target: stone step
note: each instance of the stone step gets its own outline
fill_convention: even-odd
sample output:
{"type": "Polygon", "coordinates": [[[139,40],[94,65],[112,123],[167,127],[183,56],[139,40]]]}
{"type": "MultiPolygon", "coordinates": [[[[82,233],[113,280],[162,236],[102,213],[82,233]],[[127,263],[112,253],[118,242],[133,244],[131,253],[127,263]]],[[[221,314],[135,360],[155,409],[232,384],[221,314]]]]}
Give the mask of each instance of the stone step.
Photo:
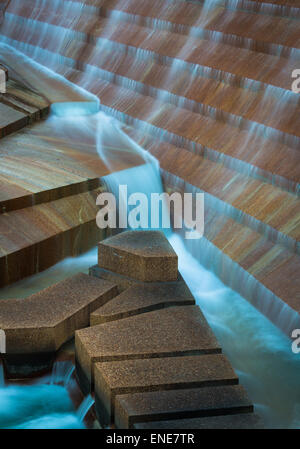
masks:
{"type": "Polygon", "coordinates": [[[271,176],[275,178],[284,178],[285,182],[291,179],[292,183],[299,184],[299,177],[298,166],[294,165],[300,156],[298,151],[285,145],[268,140],[242,130],[230,127],[223,122],[213,121],[209,118],[159,101],[105,81],[101,82],[97,81],[94,92],[101,97],[101,107],[103,111],[134,127],[144,133],[151,134],[174,146],[181,147],[191,152],[215,161],[220,160],[236,172],[253,173],[253,177],[257,172],[267,179],[271,176]],[[285,162],[279,161],[279,157],[284,158],[285,162]],[[156,111],[155,115],[150,111],[156,111]],[[277,153],[273,153],[276,147],[277,153]]]}
{"type": "Polygon", "coordinates": [[[221,352],[220,347],[200,309],[196,306],[179,306],[150,312],[116,321],[105,323],[75,332],[75,342],[77,371],[81,386],[84,392],[92,391],[94,382],[94,370],[96,362],[104,362],[137,359],[217,353],[221,352]]]}
{"type": "MultiPolygon", "coordinates": [[[[194,111],[199,111],[214,118],[220,118],[239,127],[254,128],[263,135],[274,136],[275,143],[279,139],[297,149],[299,142],[293,135],[299,136],[299,127],[296,123],[294,108],[299,109],[299,105],[297,101],[297,95],[291,92],[277,91],[265,85],[262,92],[258,92],[258,88],[250,83],[242,86],[246,89],[242,89],[240,83],[235,86],[228,85],[228,77],[224,79],[222,83],[214,79],[209,79],[210,75],[206,72],[192,72],[183,67],[178,67],[176,72],[167,65],[156,63],[151,55],[147,56],[131,51],[128,56],[121,44],[113,42],[105,46],[95,46],[79,39],[75,46],[59,47],[60,58],[64,56],[69,63],[83,66],[88,63],[106,70],[105,76],[114,77],[115,81],[139,91],[143,89],[145,94],[150,95],[162,96],[163,89],[172,93],[169,100],[194,111]],[[237,109],[242,111],[242,119],[232,116],[226,118],[222,109],[233,110],[233,115],[237,109]],[[278,103],[280,97],[280,108],[284,109],[283,120],[278,120],[278,114],[274,114],[274,102],[278,103]],[[239,100],[234,101],[232,90],[237,91],[239,100]],[[212,85],[208,92],[208,83],[218,83],[218,90],[212,85]],[[215,106],[206,104],[216,96],[215,106]],[[178,74],[179,70],[183,78],[178,86],[178,74]],[[122,60],[122,65],[119,69],[115,59],[122,60]],[[134,63],[125,63],[122,59],[133,59],[134,63]],[[265,124],[272,128],[267,129],[262,126],[258,127],[258,123],[265,124]],[[145,61],[154,67],[145,69],[145,61]],[[107,52],[113,51],[113,55],[107,57],[107,52]],[[135,87],[131,80],[136,80],[138,84],[135,87]],[[115,63],[110,70],[112,58],[115,63]],[[202,99],[203,105],[199,99],[199,95],[202,99]],[[119,76],[119,81],[115,78],[119,76]],[[256,100],[252,101],[253,96],[256,100]],[[183,101],[186,96],[187,100],[183,101]]],[[[31,32],[29,41],[52,52],[57,53],[57,46],[50,37],[44,41],[39,41],[39,33],[34,39],[31,32]]],[[[15,39],[19,37],[16,29],[15,39]]],[[[291,87],[291,77],[289,73],[289,82],[291,87]]]]}
{"type": "Polygon", "coordinates": [[[98,189],[60,199],[44,204],[17,210],[0,215],[0,233],[1,237],[0,250],[0,286],[7,285],[50,267],[62,259],[80,254],[94,247],[96,242],[107,236],[106,232],[97,227],[95,217],[99,209],[96,205],[96,199],[103,189],[98,189]]]}
{"type": "Polygon", "coordinates": [[[178,276],[178,259],[177,255],[163,233],[159,231],[126,231],[100,242],[98,246],[98,267],[145,282],[165,282],[176,281],[178,276]]]}
{"type": "Polygon", "coordinates": [[[135,423],[153,421],[165,421],[171,419],[181,419],[222,415],[228,414],[230,415],[253,412],[253,407],[243,387],[236,385],[231,386],[220,386],[188,389],[182,390],[175,390],[126,394],[117,396],[115,402],[115,424],[118,429],[125,429],[132,428],[135,423]]]}
{"type": "MultiPolygon", "coordinates": [[[[275,178],[282,177],[286,179],[293,178],[299,183],[298,165],[294,162],[299,156],[296,146],[298,146],[298,138],[280,131],[281,138],[275,129],[274,139],[287,141],[289,145],[278,142],[259,134],[269,132],[265,128],[257,126],[253,123],[255,132],[238,128],[221,120],[217,120],[204,114],[187,110],[183,107],[178,107],[170,103],[165,103],[137,93],[124,87],[114,86],[110,83],[95,81],[104,74],[98,73],[97,77],[90,77],[88,82],[84,76],[83,84],[95,93],[100,96],[105,112],[110,113],[109,108],[113,105],[113,111],[117,117],[146,131],[151,132],[152,128],[156,133],[161,130],[163,138],[176,145],[183,146],[188,149],[203,154],[214,160],[218,157],[222,157],[226,163],[237,170],[245,169],[250,163],[254,171],[258,170],[264,178],[269,178],[268,166],[272,160],[272,174],[275,178]],[[155,110],[160,112],[154,115],[150,112],[155,110]],[[224,142],[224,134],[228,135],[224,142]],[[135,99],[129,103],[129,98],[135,99]],[[281,164],[284,157],[285,163],[281,164]]],[[[96,51],[93,57],[94,61],[100,60],[96,51]]],[[[289,122],[295,124],[294,115],[289,122]]],[[[80,84],[80,78],[75,81],[80,84]]],[[[85,53],[82,49],[79,54],[85,53]]],[[[299,129],[298,124],[294,129],[299,129]]],[[[265,107],[259,109],[265,111],[265,107]]]]}
{"type": "Polygon", "coordinates": [[[26,126],[27,122],[27,116],[23,113],[12,108],[1,102],[0,99],[0,138],[2,138],[6,135],[10,134],[26,126]]]}
{"type": "Polygon", "coordinates": [[[97,415],[101,425],[108,425],[113,421],[115,398],[120,395],[139,392],[173,390],[223,385],[233,385],[238,383],[238,379],[227,359],[222,355],[204,355],[198,356],[168,357],[164,358],[137,360],[131,360],[118,362],[100,363],[95,363],[95,386],[96,408],[97,415]]]}
{"type": "MultiPolygon", "coordinates": [[[[97,13],[103,17],[137,24],[141,26],[162,30],[167,30],[182,34],[192,34],[210,40],[215,40],[235,46],[276,55],[295,56],[290,50],[294,47],[299,47],[297,28],[297,23],[284,17],[260,16],[251,12],[241,11],[230,11],[216,4],[208,11],[203,11],[203,5],[194,3],[173,2],[172,6],[165,0],[155,0],[150,7],[148,3],[141,3],[135,0],[127,1],[110,1],[104,0],[96,4],[92,1],[85,2],[84,14],[89,15],[89,20],[97,13]],[[268,27],[268,33],[260,31],[268,27]]],[[[8,12],[26,17],[35,5],[34,1],[27,0],[26,5],[19,0],[15,0],[13,8],[8,8],[8,12]]],[[[74,8],[82,5],[82,1],[72,0],[74,8]]],[[[47,9],[52,7],[52,3],[48,0],[47,9]]]]}
{"type": "Polygon", "coordinates": [[[88,45],[78,44],[85,48],[83,54],[91,54],[86,61],[82,55],[76,56],[76,60],[82,65],[88,63],[93,66],[96,74],[96,69],[99,69],[99,77],[142,94],[159,99],[163,98],[170,103],[183,108],[227,123],[240,129],[248,130],[255,129],[255,132],[276,142],[285,143],[295,148],[297,144],[295,137],[300,135],[297,117],[300,108],[295,94],[276,96],[271,87],[258,92],[249,88],[245,89],[222,82],[199,74],[195,75],[190,71],[182,69],[176,71],[167,65],[157,63],[151,58],[146,59],[135,55],[127,54],[117,49],[104,49],[88,45]],[[280,113],[281,121],[274,111],[274,107],[280,113]],[[178,80],[178,73],[180,73],[180,84],[178,80]],[[280,96],[280,105],[277,104],[280,96]]]}
{"type": "Polygon", "coordinates": [[[36,94],[12,81],[8,81],[6,87],[6,93],[0,94],[0,139],[23,128],[28,125],[40,120],[41,118],[45,118],[49,112],[49,104],[41,97],[36,94]]]}
{"type": "MultiPolygon", "coordinates": [[[[50,359],[60,347],[74,336],[75,330],[83,328],[89,325],[90,315],[93,311],[114,297],[118,293],[117,286],[107,281],[102,280],[81,273],[62,281],[25,299],[9,299],[0,301],[0,327],[6,334],[6,352],[3,356],[7,372],[11,373],[13,377],[20,373],[15,372],[16,369],[20,370],[19,358],[26,361],[26,366],[30,365],[29,361],[31,355],[38,363],[38,355],[46,356],[48,354],[50,359]]],[[[25,375],[27,367],[21,374],[25,375]]]]}
{"type": "Polygon", "coordinates": [[[130,287],[114,298],[110,302],[96,310],[91,315],[90,325],[92,326],[129,317],[140,314],[156,310],[174,306],[189,305],[195,305],[195,300],[184,280],[180,280],[166,283],[152,283],[148,285],[135,285],[130,287]]]}
{"type": "Polygon", "coordinates": [[[183,419],[177,419],[166,421],[159,421],[140,423],[133,424],[134,429],[144,430],[151,429],[263,429],[264,425],[260,417],[254,413],[244,413],[242,414],[226,415],[206,417],[183,419]]]}
{"type": "MultiPolygon", "coordinates": [[[[251,87],[251,83],[242,87],[228,84],[228,77],[221,82],[209,77],[209,73],[191,72],[183,67],[174,71],[167,65],[155,62],[152,56],[125,51],[121,44],[114,42],[106,46],[95,46],[80,39],[81,35],[76,35],[77,41],[76,46],[57,47],[50,37],[45,41],[39,41],[39,33],[36,38],[39,46],[55,53],[59,52],[60,59],[63,54],[70,64],[73,59],[77,64],[82,66],[87,63],[105,70],[105,77],[114,77],[114,81],[148,95],[161,97],[164,90],[169,91],[173,94],[168,100],[196,112],[197,110],[206,115],[232,123],[239,127],[243,126],[246,129],[252,126],[264,136],[267,131],[269,139],[274,133],[274,142],[280,140],[296,147],[298,146],[297,139],[294,143],[293,135],[299,136],[299,127],[295,119],[299,105],[297,101],[297,95],[290,92],[278,92],[270,87],[260,92],[255,86],[251,87]],[[278,112],[278,101],[279,97],[281,114],[274,114],[274,104],[278,112]],[[259,128],[258,123],[268,125],[271,129],[259,128]],[[178,83],[178,74],[180,70],[182,82],[178,83]],[[228,117],[228,113],[242,116],[242,119],[233,115],[228,117]],[[278,132],[274,132],[273,128],[278,129],[278,132]],[[137,85],[133,83],[136,79],[137,85]],[[183,101],[186,96],[187,100],[183,101]]],[[[31,41],[34,43],[31,31],[31,41]]],[[[17,40],[18,32],[15,37],[17,40]]]]}
{"type": "MultiPolygon", "coordinates": [[[[77,22],[71,21],[66,26],[73,27],[77,32],[88,34],[92,40],[96,41],[104,31],[106,38],[123,45],[141,49],[152,52],[157,52],[160,60],[165,60],[177,58],[189,65],[196,65],[200,67],[210,67],[215,76],[231,75],[239,84],[241,80],[256,80],[259,85],[270,84],[287,90],[291,88],[290,74],[297,68],[297,60],[288,60],[275,56],[232,46],[195,37],[182,35],[162,30],[155,30],[155,33],[150,33],[151,28],[144,27],[130,23],[114,21],[101,17],[97,17],[93,20],[87,20],[83,16],[77,22]],[[224,53],[228,55],[224,59],[224,53]]],[[[37,20],[61,26],[60,17],[51,15],[44,12],[39,15],[37,20]]],[[[10,29],[6,29],[9,21],[5,21],[1,30],[3,34],[7,34],[12,38],[18,38],[10,22],[10,29]]],[[[34,40],[32,32],[29,38],[35,46],[39,39],[34,40]]],[[[10,15],[10,17],[17,19],[19,17],[10,15]]],[[[27,16],[32,13],[28,10],[27,16]]],[[[55,46],[55,35],[53,41],[55,46]]],[[[25,34],[21,39],[24,40],[25,34]]]]}

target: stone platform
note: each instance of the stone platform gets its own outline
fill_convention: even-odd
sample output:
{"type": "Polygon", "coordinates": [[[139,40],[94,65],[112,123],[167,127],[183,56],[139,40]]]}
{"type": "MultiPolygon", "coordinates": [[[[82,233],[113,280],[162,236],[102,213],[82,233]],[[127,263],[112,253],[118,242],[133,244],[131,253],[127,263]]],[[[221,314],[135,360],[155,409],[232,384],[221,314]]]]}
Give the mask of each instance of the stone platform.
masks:
{"type": "Polygon", "coordinates": [[[226,357],[222,355],[220,346],[184,281],[177,272],[177,281],[169,281],[170,267],[174,268],[173,250],[161,232],[131,231],[114,236],[99,244],[98,270],[94,266],[92,272],[104,280],[115,280],[120,293],[91,314],[91,327],[75,331],[76,368],[77,376],[83,392],[95,394],[97,416],[102,426],[108,426],[114,423],[117,428],[146,427],[157,421],[168,429],[168,420],[172,420],[169,428],[176,428],[177,420],[196,420],[193,426],[197,426],[197,419],[211,419],[207,426],[224,428],[239,427],[257,428],[262,426],[261,420],[253,413],[253,406],[242,386],[238,385],[238,378],[226,357]],[[168,248],[158,274],[159,278],[167,280],[158,282],[151,267],[143,267],[143,283],[138,269],[136,278],[131,264],[126,261],[136,257],[136,245],[139,249],[139,258],[149,252],[149,240],[161,256],[163,248],[168,248]],[[117,273],[108,270],[107,260],[117,273]],[[119,249],[125,247],[126,251],[121,254],[119,249]]]}
{"type": "Polygon", "coordinates": [[[0,93],[0,139],[44,118],[48,115],[50,109],[50,105],[48,101],[40,95],[28,89],[14,81],[7,78],[6,89],[6,93],[0,93]]]}
{"type": "Polygon", "coordinates": [[[95,309],[104,304],[117,294],[117,286],[107,281],[97,279],[84,274],[77,274],[25,299],[9,299],[0,301],[0,328],[5,331],[6,341],[6,353],[2,354],[6,375],[10,378],[22,378],[41,372],[50,367],[56,353],[61,346],[72,338],[76,329],[84,328],[89,325],[90,315],[95,309]]]}

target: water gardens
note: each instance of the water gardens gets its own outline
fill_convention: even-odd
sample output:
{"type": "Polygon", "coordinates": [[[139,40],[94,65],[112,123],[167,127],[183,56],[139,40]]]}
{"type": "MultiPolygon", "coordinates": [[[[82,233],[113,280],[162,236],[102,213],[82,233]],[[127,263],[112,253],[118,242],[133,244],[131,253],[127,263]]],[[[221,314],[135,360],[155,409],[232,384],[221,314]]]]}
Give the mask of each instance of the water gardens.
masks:
{"type": "MultiPolygon", "coordinates": [[[[48,119],[1,140],[3,163],[2,176],[13,177],[9,158],[18,151],[20,185],[17,195],[8,191],[2,221],[3,234],[11,246],[3,256],[0,296],[5,301],[26,297],[82,271],[98,273],[96,244],[100,234],[89,222],[89,213],[95,219],[97,212],[96,199],[102,191],[118,194],[120,185],[127,185],[127,194],[119,198],[119,207],[132,194],[140,193],[146,198],[164,191],[199,194],[205,193],[205,238],[187,241],[180,232],[167,231],[166,236],[177,255],[180,272],[250,399],[244,406],[254,404],[255,416],[261,417],[265,427],[300,427],[299,355],[292,351],[291,331],[299,327],[299,313],[297,273],[298,261],[298,137],[297,125],[289,118],[299,116],[299,98],[290,89],[292,72],[298,62],[298,51],[283,35],[270,37],[257,33],[258,22],[265,20],[286,31],[291,43],[300,8],[285,6],[284,18],[278,17],[279,5],[254,2],[241,8],[240,2],[205,2],[203,7],[190,2],[154,2],[150,9],[149,2],[61,1],[50,2],[11,0],[0,32],[1,60],[14,80],[35,95],[41,95],[52,106],[48,119]],[[27,253],[15,237],[13,223],[21,219],[23,237],[29,249],[27,253]],[[238,24],[241,13],[248,25],[245,38],[238,24]],[[13,253],[25,251],[17,266],[13,253]],[[54,234],[65,236],[54,245],[54,234]],[[36,241],[29,233],[32,226],[35,230],[36,241]],[[72,157],[64,160],[67,150],[72,157]],[[78,195],[73,205],[71,195],[78,195]]],[[[79,428],[99,425],[84,419],[91,410],[98,408],[98,416],[105,407],[94,406],[94,391],[83,398],[78,388],[74,366],[74,349],[71,344],[61,350],[51,371],[31,381],[12,382],[1,375],[0,426],[4,428],[79,428]]],[[[78,332],[85,346],[93,326],[78,332]]],[[[126,410],[130,397],[116,402],[117,410],[126,410]]],[[[117,324],[105,324],[121,331],[123,324],[117,324]]],[[[101,320],[105,314],[100,313],[92,319],[101,320]]],[[[122,302],[124,308],[127,300],[122,291],[122,302]]],[[[172,373],[185,369],[176,365],[172,373]]],[[[197,307],[189,303],[178,308],[197,307]]],[[[119,422],[126,427],[130,418],[119,422]]],[[[167,308],[162,316],[169,320],[167,308]]],[[[134,369],[128,360],[127,370],[134,369]]],[[[176,357],[168,363],[179,363],[176,357]]]]}

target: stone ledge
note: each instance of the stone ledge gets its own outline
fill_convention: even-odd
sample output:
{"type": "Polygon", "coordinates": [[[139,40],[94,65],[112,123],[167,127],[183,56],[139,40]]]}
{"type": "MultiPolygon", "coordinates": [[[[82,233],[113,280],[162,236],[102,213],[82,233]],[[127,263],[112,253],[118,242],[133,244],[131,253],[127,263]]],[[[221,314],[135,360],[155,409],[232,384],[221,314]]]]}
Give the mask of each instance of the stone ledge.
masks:
{"type": "Polygon", "coordinates": [[[216,355],[187,356],[179,357],[171,357],[151,359],[128,360],[119,362],[95,363],[95,385],[96,409],[98,418],[101,423],[106,425],[113,422],[113,416],[115,399],[116,395],[131,393],[180,389],[202,387],[217,385],[233,385],[238,383],[238,378],[234,372],[228,360],[222,354],[216,355]]]}
{"type": "Polygon", "coordinates": [[[176,282],[170,283],[135,285],[129,288],[92,313],[90,322],[91,326],[101,324],[106,322],[113,321],[148,312],[173,306],[190,305],[195,305],[195,300],[186,284],[182,279],[176,282]]]}
{"type": "Polygon", "coordinates": [[[176,390],[149,392],[121,395],[116,397],[115,406],[115,423],[117,428],[121,429],[132,428],[135,423],[142,422],[176,419],[211,416],[229,414],[252,413],[253,407],[243,387],[237,385],[232,386],[220,386],[180,390],[176,390]]]}
{"type": "Polygon", "coordinates": [[[264,425],[260,417],[254,413],[242,413],[244,414],[226,415],[216,416],[185,419],[177,419],[166,421],[160,421],[141,423],[135,423],[132,428],[141,430],[145,429],[237,429],[264,429],[264,425]]]}
{"type": "Polygon", "coordinates": [[[25,357],[24,361],[25,365],[30,358],[39,359],[38,354],[44,354],[45,358],[51,359],[56,351],[67,341],[73,337],[76,329],[80,329],[89,325],[90,315],[95,309],[104,304],[117,294],[117,286],[107,281],[101,280],[100,280],[81,273],[69,278],[25,299],[9,299],[0,301],[0,328],[4,330],[6,335],[6,352],[3,356],[4,362],[7,361],[7,371],[14,371],[13,365],[24,365],[19,361],[25,357]]]}
{"type": "Polygon", "coordinates": [[[178,274],[178,259],[177,255],[163,233],[159,231],[127,231],[119,234],[99,243],[98,265],[102,268],[145,282],[172,281],[176,281],[178,274]]]}
{"type": "Polygon", "coordinates": [[[94,369],[94,363],[99,362],[118,361],[128,359],[155,358],[159,357],[191,355],[217,353],[221,353],[221,348],[202,313],[198,306],[179,306],[155,311],[98,325],[75,332],[75,339],[76,357],[80,380],[85,390],[88,384],[89,389],[93,389],[94,369]]]}

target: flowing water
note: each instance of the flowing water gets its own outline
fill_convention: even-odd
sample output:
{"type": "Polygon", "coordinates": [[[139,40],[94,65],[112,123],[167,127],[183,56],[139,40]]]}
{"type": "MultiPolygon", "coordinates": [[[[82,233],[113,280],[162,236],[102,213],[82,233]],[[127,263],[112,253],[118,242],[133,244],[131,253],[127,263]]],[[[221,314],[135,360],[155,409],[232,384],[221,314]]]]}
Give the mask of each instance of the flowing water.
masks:
{"type": "Polygon", "coordinates": [[[0,428],[29,429],[85,429],[84,418],[93,404],[89,397],[84,399],[78,410],[76,411],[70,396],[76,385],[72,376],[75,369],[73,364],[69,361],[55,362],[52,373],[27,385],[20,385],[10,382],[5,385],[3,381],[2,372],[2,367],[0,364],[0,428]]]}
{"type": "MultiPolygon", "coordinates": [[[[300,359],[292,353],[290,340],[245,299],[220,281],[213,266],[209,271],[203,265],[205,257],[199,253],[196,258],[178,235],[168,232],[167,236],[178,254],[180,269],[226,353],[255,404],[257,412],[263,417],[268,427],[300,427],[300,394],[297,381],[300,375],[300,359]]],[[[52,103],[52,115],[46,123],[55,133],[60,133],[65,137],[80,139],[94,147],[111,172],[104,180],[110,191],[117,194],[120,183],[128,185],[128,194],[138,192],[145,193],[149,197],[152,192],[161,193],[162,189],[158,163],[124,133],[116,120],[109,118],[99,111],[99,99],[83,89],[78,88],[9,46],[11,40],[2,38],[1,57],[7,61],[10,68],[22,82],[43,92],[52,103]],[[123,159],[130,168],[115,172],[117,163],[123,159]]],[[[31,385],[5,385],[0,367],[0,428],[82,428],[85,415],[93,405],[93,399],[88,395],[76,412],[70,397],[74,367],[66,362],[55,365],[52,374],[31,385]]],[[[0,298],[24,297],[79,271],[87,271],[88,267],[96,263],[96,249],[85,255],[67,259],[46,271],[19,282],[0,291],[0,298]]],[[[45,34],[41,33],[39,46],[33,51],[31,45],[18,43],[17,48],[52,67],[57,63],[55,56],[47,60],[49,54],[41,49],[45,34]]],[[[57,54],[73,36],[71,32],[61,28],[60,33],[60,46],[56,48],[57,54]]],[[[211,1],[206,3],[200,25],[205,27],[209,18],[211,1]]],[[[74,22],[78,19],[69,2],[65,2],[66,11],[74,22]]],[[[98,45],[104,44],[110,33],[108,25],[98,45]]],[[[81,86],[88,89],[88,74],[81,77],[81,86]]],[[[53,26],[43,25],[44,33],[53,32],[53,26]]],[[[176,59],[171,66],[171,74],[176,68],[176,59]]],[[[61,3],[55,0],[54,13],[61,3]]],[[[58,26],[64,22],[66,16],[62,15],[58,26]]],[[[212,264],[216,263],[212,254],[212,264]]],[[[33,16],[33,25],[37,18],[33,16]]],[[[148,113],[155,114],[154,110],[148,113]]]]}

